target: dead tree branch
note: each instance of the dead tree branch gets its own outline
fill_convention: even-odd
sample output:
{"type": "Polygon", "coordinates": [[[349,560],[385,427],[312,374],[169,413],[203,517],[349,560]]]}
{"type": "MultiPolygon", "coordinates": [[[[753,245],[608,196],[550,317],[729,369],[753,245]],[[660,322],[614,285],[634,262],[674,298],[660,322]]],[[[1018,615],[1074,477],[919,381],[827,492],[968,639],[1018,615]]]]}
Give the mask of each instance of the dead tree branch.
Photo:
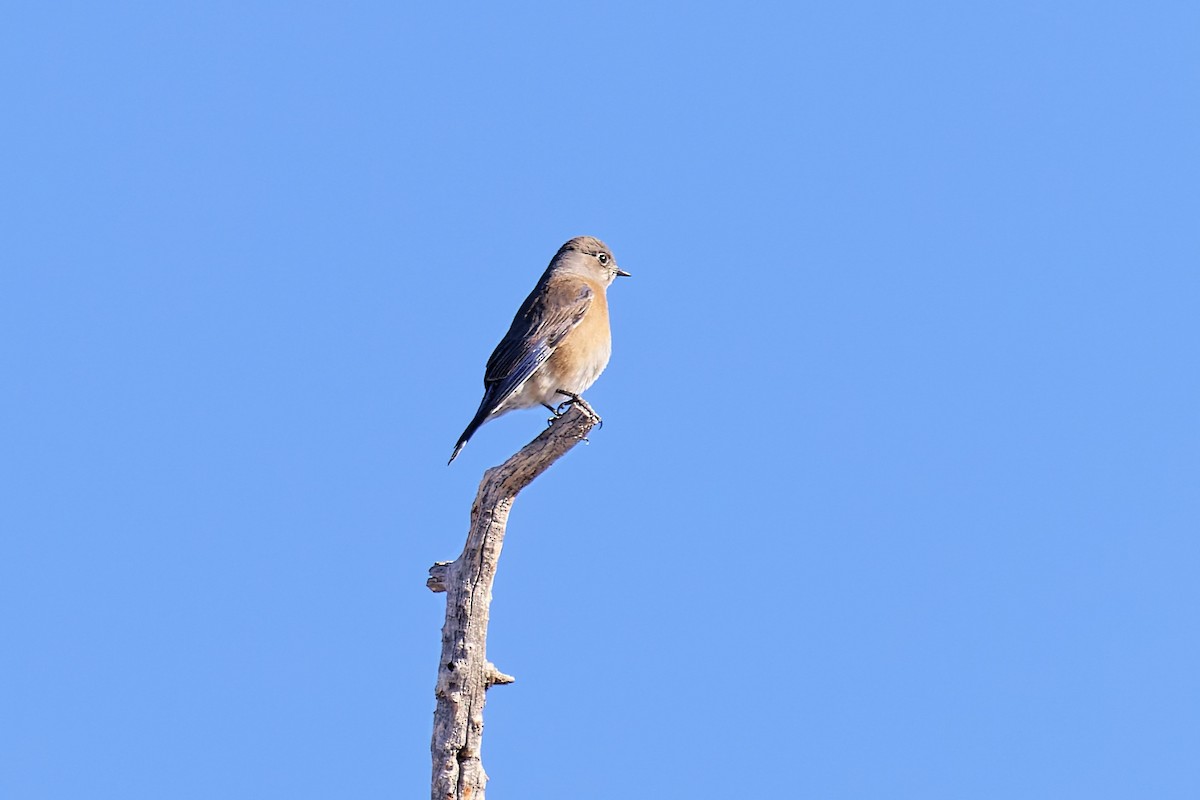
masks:
{"type": "Polygon", "coordinates": [[[514,678],[497,670],[486,658],[486,640],[493,583],[511,506],[517,494],[584,438],[600,420],[586,404],[575,403],[535,439],[502,464],[485,472],[472,508],[470,530],[462,553],[454,562],[441,562],[431,567],[427,585],[432,591],[447,593],[447,605],[436,689],[437,703],[431,749],[433,759],[432,800],[483,800],[487,777],[480,758],[485,692],[493,685],[512,683],[514,678]]]}

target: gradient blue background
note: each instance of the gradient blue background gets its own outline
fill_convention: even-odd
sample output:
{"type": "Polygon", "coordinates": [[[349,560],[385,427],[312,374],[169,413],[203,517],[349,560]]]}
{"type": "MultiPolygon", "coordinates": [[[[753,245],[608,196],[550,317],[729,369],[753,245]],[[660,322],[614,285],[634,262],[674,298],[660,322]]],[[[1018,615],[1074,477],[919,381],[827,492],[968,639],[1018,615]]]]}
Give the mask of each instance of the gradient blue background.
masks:
{"type": "Polygon", "coordinates": [[[7,798],[383,798],[428,796],[430,716],[444,602],[423,586],[429,564],[458,555],[479,475],[544,428],[544,413],[515,413],[482,429],[452,468],[444,460],[478,403],[484,361],[559,243],[581,233],[605,238],[634,277],[612,287],[614,360],[589,397],[607,424],[518,499],[497,580],[489,655],[519,682],[490,693],[484,751],[492,798],[1200,798],[1200,321],[1200,14],[1194,3],[923,4],[538,4],[82,3],[6,5],[0,36],[0,604],[0,796],[7,798]]]}

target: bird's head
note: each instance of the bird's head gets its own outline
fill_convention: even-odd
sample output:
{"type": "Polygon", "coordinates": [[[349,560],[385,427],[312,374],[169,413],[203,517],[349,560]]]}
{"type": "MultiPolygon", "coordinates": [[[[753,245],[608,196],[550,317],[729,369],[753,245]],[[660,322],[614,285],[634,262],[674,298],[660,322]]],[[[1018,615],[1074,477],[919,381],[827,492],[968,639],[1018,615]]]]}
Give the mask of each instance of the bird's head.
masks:
{"type": "Polygon", "coordinates": [[[629,276],[630,274],[619,267],[610,249],[601,240],[588,236],[572,238],[560,248],[551,262],[550,269],[555,272],[562,272],[584,276],[600,283],[606,287],[618,276],[629,276]]]}

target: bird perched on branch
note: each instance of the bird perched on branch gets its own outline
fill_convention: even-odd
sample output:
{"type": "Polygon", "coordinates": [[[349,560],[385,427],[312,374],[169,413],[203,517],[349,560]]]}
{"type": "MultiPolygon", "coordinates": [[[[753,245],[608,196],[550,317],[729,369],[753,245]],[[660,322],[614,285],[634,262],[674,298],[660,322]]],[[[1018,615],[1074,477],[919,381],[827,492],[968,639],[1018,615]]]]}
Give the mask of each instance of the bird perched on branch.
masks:
{"type": "Polygon", "coordinates": [[[521,306],[508,331],[488,360],[484,378],[484,394],[477,412],[457,442],[448,463],[452,463],[474,432],[485,422],[511,410],[542,405],[554,412],[562,403],[580,401],[580,395],[593,384],[608,363],[612,351],[606,290],[616,277],[630,275],[619,267],[608,246],[594,237],[576,237],[565,243],[557,252],[540,280],[521,306]]]}

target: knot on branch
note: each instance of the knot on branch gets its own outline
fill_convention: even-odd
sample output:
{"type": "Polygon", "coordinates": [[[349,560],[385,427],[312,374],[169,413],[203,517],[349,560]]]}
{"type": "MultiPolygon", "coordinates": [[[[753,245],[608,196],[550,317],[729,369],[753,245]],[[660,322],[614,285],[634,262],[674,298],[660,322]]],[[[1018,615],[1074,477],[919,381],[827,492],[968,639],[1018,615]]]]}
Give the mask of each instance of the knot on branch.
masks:
{"type": "Polygon", "coordinates": [[[454,562],[446,561],[441,562],[437,562],[429,568],[430,577],[427,580],[427,586],[433,593],[442,593],[447,591],[449,571],[454,562]]]}
{"type": "Polygon", "coordinates": [[[484,680],[487,688],[496,685],[505,685],[515,682],[515,677],[499,671],[492,662],[488,661],[485,666],[484,680]]]}

